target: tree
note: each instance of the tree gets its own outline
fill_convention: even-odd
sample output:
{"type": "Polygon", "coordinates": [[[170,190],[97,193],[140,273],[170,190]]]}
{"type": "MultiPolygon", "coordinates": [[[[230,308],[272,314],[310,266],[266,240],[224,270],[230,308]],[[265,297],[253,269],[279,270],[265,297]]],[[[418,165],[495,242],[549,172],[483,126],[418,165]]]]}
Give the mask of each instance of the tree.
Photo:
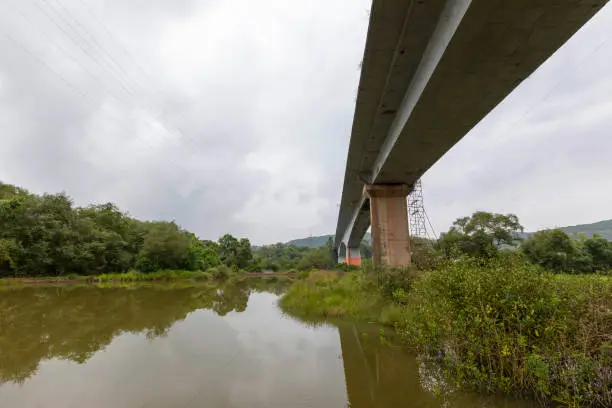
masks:
{"type": "Polygon", "coordinates": [[[253,255],[251,245],[249,239],[245,238],[241,238],[238,242],[236,250],[236,266],[240,269],[244,269],[252,265],[253,259],[253,255]]]}
{"type": "Polygon", "coordinates": [[[523,252],[531,262],[552,270],[557,271],[567,272],[571,271],[574,258],[576,254],[576,249],[570,237],[564,232],[558,229],[539,231],[524,241],[521,246],[523,252]]]}
{"type": "Polygon", "coordinates": [[[30,193],[26,190],[22,188],[13,185],[7,184],[0,182],[0,200],[4,200],[22,197],[30,196],[30,193]]]}
{"type": "Polygon", "coordinates": [[[599,235],[595,235],[592,237],[585,240],[583,236],[580,241],[585,250],[588,252],[592,261],[591,268],[592,271],[607,271],[612,269],[612,243],[599,235]]]}
{"type": "Polygon", "coordinates": [[[219,252],[222,263],[229,266],[237,264],[238,240],[230,234],[225,234],[218,240],[219,246],[219,252]]]}
{"type": "Polygon", "coordinates": [[[225,264],[237,268],[245,268],[253,271],[261,269],[261,258],[254,259],[249,239],[237,239],[228,234],[221,238],[219,243],[211,241],[200,241],[196,235],[183,229],[174,222],[141,222],[129,216],[112,203],[93,205],[82,208],[74,208],[71,199],[63,193],[39,195],[31,194],[19,187],[0,183],[0,276],[54,276],[72,274],[95,274],[127,271],[134,268],[144,272],[150,272],[160,269],[174,269],[205,270],[225,264]]]}
{"type": "Polygon", "coordinates": [[[221,265],[220,250],[219,244],[217,242],[206,240],[202,240],[200,243],[200,248],[198,252],[200,269],[204,270],[221,265]]]}
{"type": "Polygon", "coordinates": [[[146,233],[144,241],[138,257],[137,268],[147,272],[162,269],[181,269],[189,264],[189,249],[192,243],[192,239],[186,232],[182,230],[173,222],[149,222],[144,224],[146,233]]]}
{"type": "Polygon", "coordinates": [[[434,246],[434,242],[428,239],[419,237],[411,237],[411,257],[413,265],[422,270],[431,270],[436,268],[440,261],[440,256],[439,251],[436,250],[434,246]]]}
{"type": "Polygon", "coordinates": [[[372,247],[370,243],[364,240],[363,240],[360,245],[360,252],[362,259],[371,259],[372,257],[372,247]]]}
{"type": "Polygon", "coordinates": [[[517,216],[513,214],[499,214],[479,211],[474,213],[471,217],[465,217],[457,219],[453,224],[448,232],[443,234],[440,239],[440,245],[448,256],[461,253],[476,257],[489,258],[498,255],[500,248],[504,246],[515,246],[520,240],[520,233],[523,232],[523,228],[519,221],[517,216]]]}

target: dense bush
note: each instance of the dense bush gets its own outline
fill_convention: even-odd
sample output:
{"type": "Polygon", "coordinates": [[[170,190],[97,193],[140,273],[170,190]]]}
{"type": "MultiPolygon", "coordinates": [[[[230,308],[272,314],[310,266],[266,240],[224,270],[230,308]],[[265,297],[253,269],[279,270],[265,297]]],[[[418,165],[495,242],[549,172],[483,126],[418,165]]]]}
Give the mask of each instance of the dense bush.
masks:
{"type": "Polygon", "coordinates": [[[457,219],[446,233],[442,234],[439,241],[439,251],[434,250],[430,245],[429,250],[424,252],[422,246],[413,252],[414,263],[421,269],[427,270],[436,268],[441,258],[449,260],[465,257],[484,259],[490,259],[502,256],[507,252],[517,252],[522,254],[532,263],[540,266],[549,271],[567,273],[592,273],[609,274],[612,269],[612,243],[599,235],[571,237],[560,229],[545,230],[537,232],[526,239],[519,238],[523,228],[515,214],[504,215],[478,211],[471,216],[457,219]]]}
{"type": "Polygon", "coordinates": [[[596,272],[605,273],[612,270],[612,243],[597,235],[589,238],[582,236],[577,239],[573,239],[564,232],[559,229],[539,231],[524,241],[520,247],[530,261],[552,271],[570,273],[589,273],[596,272]]]}
{"type": "Polygon", "coordinates": [[[303,271],[313,269],[330,269],[336,266],[337,262],[333,255],[331,238],[325,245],[316,248],[302,247],[280,243],[262,246],[254,250],[254,255],[261,260],[262,269],[275,272],[285,270],[295,269],[303,271]]]}
{"type": "Polygon", "coordinates": [[[421,273],[416,267],[395,268],[379,267],[375,267],[369,262],[364,264],[363,271],[366,278],[374,284],[373,287],[375,291],[379,292],[381,296],[389,300],[397,299],[410,290],[415,281],[421,273]]]}
{"type": "Polygon", "coordinates": [[[612,337],[612,279],[592,275],[587,277],[557,276],[539,272],[531,265],[511,257],[484,263],[478,260],[446,264],[441,270],[426,273],[423,278],[414,283],[403,318],[395,326],[422,354],[424,360],[442,364],[451,378],[459,385],[471,385],[490,391],[533,393],[544,400],[551,400],[574,406],[610,406],[612,402],[612,355],[610,348],[612,337]]]}
{"type": "Polygon", "coordinates": [[[220,280],[227,279],[232,273],[231,274],[231,269],[225,265],[221,265],[216,267],[211,268],[206,272],[209,274],[215,279],[220,280]]]}

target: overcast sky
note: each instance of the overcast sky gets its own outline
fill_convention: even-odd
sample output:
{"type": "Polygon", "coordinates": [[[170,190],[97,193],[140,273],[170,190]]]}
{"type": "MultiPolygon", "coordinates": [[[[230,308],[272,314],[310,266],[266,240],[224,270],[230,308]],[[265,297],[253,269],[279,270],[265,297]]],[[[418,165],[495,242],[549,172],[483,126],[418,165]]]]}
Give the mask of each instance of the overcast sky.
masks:
{"type": "MultiPolygon", "coordinates": [[[[249,0],[200,1],[192,0],[0,0],[0,180],[40,193],[66,191],[78,205],[112,201],[137,218],[174,220],[203,238],[215,239],[228,232],[260,244],[334,232],[337,216],[369,10],[369,0],[327,0],[323,1],[249,0]]],[[[609,5],[431,169],[423,179],[426,209],[438,233],[446,229],[453,220],[476,210],[517,213],[527,230],[612,219],[612,73],[612,9],[609,5]]]]}

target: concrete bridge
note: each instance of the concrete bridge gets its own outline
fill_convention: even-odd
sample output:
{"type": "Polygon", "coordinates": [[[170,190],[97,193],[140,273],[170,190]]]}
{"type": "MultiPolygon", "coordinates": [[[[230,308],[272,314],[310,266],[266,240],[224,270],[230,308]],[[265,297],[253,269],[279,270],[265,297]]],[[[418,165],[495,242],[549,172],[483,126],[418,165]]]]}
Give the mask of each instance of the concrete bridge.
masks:
{"type": "Polygon", "coordinates": [[[374,263],[395,266],[409,265],[411,256],[406,197],[414,183],[438,160],[517,86],[543,63],[608,1],[600,0],[373,0],[355,111],[335,240],[340,262],[360,265],[359,243],[371,225],[373,257],[374,263]]]}

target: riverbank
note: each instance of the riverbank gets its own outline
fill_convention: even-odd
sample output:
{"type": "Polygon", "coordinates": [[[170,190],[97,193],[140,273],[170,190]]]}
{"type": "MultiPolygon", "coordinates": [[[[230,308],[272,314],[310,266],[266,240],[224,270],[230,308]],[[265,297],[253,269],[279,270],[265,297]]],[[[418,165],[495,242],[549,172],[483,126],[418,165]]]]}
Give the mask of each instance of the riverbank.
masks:
{"type": "Polygon", "coordinates": [[[313,274],[307,279],[293,284],[279,303],[287,313],[309,320],[343,317],[357,320],[372,321],[395,327],[406,343],[415,348],[424,364],[433,363],[441,367],[451,381],[459,387],[512,394],[530,395],[545,403],[557,403],[567,406],[612,407],[612,282],[612,278],[598,275],[552,275],[517,260],[505,259],[486,264],[470,261],[448,264],[436,271],[420,274],[414,271],[361,271],[341,277],[313,274]]]}
{"type": "Polygon", "coordinates": [[[232,278],[234,279],[251,278],[265,278],[269,280],[285,280],[294,278],[297,274],[288,272],[268,273],[221,273],[197,271],[173,270],[163,270],[149,273],[146,273],[133,271],[124,273],[104,274],[87,276],[79,275],[73,275],[49,277],[13,277],[0,279],[0,287],[24,286],[33,285],[64,285],[87,284],[109,283],[142,282],[158,282],[183,280],[188,281],[224,280],[232,278]]]}

